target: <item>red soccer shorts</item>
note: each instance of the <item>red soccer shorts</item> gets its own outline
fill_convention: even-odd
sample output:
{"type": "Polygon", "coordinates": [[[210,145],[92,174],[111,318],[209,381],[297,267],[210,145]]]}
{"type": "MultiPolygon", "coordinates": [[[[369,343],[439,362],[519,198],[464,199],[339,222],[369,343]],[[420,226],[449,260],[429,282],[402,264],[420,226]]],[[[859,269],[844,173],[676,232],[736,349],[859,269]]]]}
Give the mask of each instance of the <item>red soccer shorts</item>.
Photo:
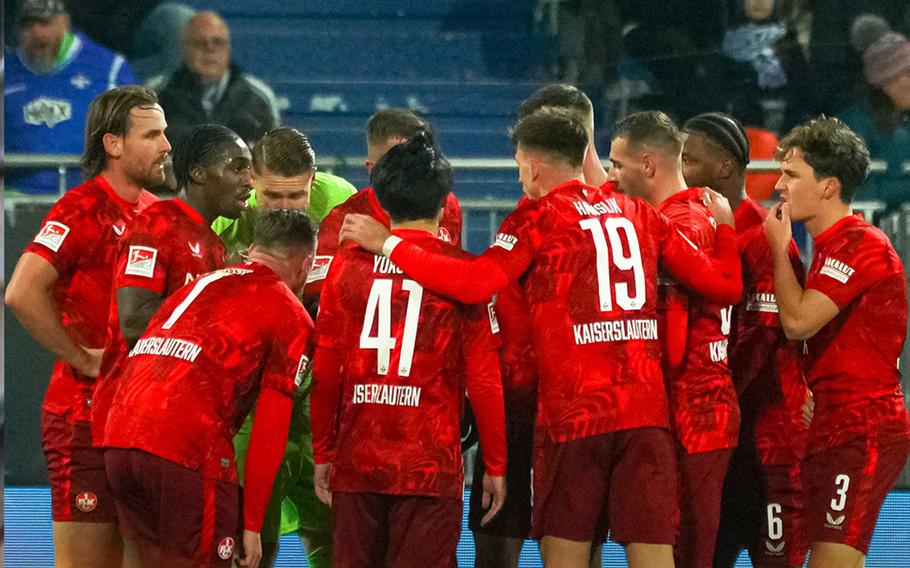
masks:
{"type": "Polygon", "coordinates": [[[910,440],[904,440],[880,446],[876,440],[860,437],[847,443],[822,450],[807,457],[803,467],[806,502],[806,528],[809,542],[829,542],[846,544],[866,554],[870,543],[880,509],[910,455],[910,440]]]}
{"type": "Polygon", "coordinates": [[[332,499],[334,522],[333,532],[334,568],[370,568],[376,566],[457,568],[456,553],[462,519],[462,500],[457,498],[426,496],[405,496],[368,493],[347,493],[335,492],[332,499]]]}
{"type": "Polygon", "coordinates": [[[106,448],[105,463],[115,500],[121,533],[125,538],[138,540],[161,549],[162,566],[213,566],[230,568],[234,550],[241,545],[240,492],[238,485],[207,478],[200,472],[136,449],[106,448]]]}
{"type": "Polygon", "coordinates": [[[662,428],[650,427],[615,432],[546,446],[534,468],[533,538],[540,539],[546,536],[597,544],[604,541],[609,530],[613,540],[619,543],[674,544],[679,519],[676,460],[673,439],[669,431],[662,428]]]}
{"type": "Polygon", "coordinates": [[[712,565],[717,537],[724,480],[733,450],[723,449],[690,454],[678,445],[679,486],[680,498],[680,532],[674,552],[677,568],[699,568],[712,565]]]}
{"type": "Polygon", "coordinates": [[[117,518],[114,503],[104,467],[103,450],[92,445],[90,421],[69,421],[66,417],[42,411],[42,437],[49,475],[52,503],[52,519],[56,522],[115,522],[117,518]]]}

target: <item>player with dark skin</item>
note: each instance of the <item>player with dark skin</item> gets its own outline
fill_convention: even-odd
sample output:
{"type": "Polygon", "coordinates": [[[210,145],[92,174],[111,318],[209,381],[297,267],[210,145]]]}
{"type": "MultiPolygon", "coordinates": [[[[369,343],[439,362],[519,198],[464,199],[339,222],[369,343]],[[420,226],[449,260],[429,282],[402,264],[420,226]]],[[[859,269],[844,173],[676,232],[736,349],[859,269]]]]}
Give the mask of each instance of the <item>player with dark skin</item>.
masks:
{"type": "MultiPolygon", "coordinates": [[[[218,145],[201,155],[196,163],[188,164],[187,172],[177,172],[179,180],[186,178],[180,190],[179,197],[199,213],[209,226],[217,217],[237,218],[245,207],[252,190],[252,160],[250,150],[239,136],[234,135],[233,140],[218,145]]],[[[124,338],[130,347],[137,341],[160,306],[164,298],[152,291],[136,287],[125,287],[117,290],[117,300],[120,325],[124,338]]]]}

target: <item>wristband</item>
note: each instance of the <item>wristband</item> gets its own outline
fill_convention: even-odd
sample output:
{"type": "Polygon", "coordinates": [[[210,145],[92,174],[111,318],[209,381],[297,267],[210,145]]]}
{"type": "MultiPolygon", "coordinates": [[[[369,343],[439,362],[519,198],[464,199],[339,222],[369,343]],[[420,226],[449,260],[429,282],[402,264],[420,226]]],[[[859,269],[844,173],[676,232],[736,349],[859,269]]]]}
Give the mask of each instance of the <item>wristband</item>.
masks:
{"type": "Polygon", "coordinates": [[[387,238],[382,247],[382,254],[386,257],[390,257],[392,253],[399,243],[400,243],[404,240],[396,235],[392,235],[387,238]]]}

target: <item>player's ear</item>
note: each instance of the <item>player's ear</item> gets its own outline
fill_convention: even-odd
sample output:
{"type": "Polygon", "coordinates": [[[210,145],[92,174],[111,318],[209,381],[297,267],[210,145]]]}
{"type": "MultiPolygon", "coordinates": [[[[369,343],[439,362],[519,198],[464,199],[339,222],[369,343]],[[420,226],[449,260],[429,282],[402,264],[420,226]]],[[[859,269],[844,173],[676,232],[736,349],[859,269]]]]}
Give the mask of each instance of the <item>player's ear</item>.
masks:
{"type": "Polygon", "coordinates": [[[653,178],[657,170],[656,166],[656,162],[653,155],[646,153],[642,155],[642,164],[644,172],[648,178],[653,178]]]}
{"type": "Polygon", "coordinates": [[[835,177],[827,177],[822,181],[823,185],[822,191],[823,199],[828,199],[839,198],[841,188],[840,181],[835,177]]]}
{"type": "Polygon", "coordinates": [[[207,173],[204,167],[197,165],[192,167],[190,171],[190,177],[193,182],[197,184],[204,184],[207,180],[207,173]]]}
{"type": "Polygon", "coordinates": [[[105,133],[102,138],[103,144],[106,154],[112,157],[117,158],[121,157],[123,152],[123,147],[124,137],[113,133],[105,133]]]}
{"type": "Polygon", "coordinates": [[[719,178],[724,179],[728,179],[733,175],[734,169],[733,165],[732,160],[726,159],[721,161],[719,165],[717,174],[719,178]]]}

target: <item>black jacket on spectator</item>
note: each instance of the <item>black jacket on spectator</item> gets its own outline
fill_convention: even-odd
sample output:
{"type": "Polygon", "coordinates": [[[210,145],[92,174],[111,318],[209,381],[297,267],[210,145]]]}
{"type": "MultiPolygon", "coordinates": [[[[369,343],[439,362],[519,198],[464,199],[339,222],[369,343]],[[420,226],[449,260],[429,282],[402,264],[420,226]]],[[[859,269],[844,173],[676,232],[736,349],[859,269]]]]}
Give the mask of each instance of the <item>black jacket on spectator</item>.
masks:
{"type": "Polygon", "coordinates": [[[148,82],[158,92],[159,102],[164,110],[168,127],[165,133],[173,146],[195,125],[206,123],[222,124],[235,131],[244,141],[251,142],[257,140],[268,131],[280,125],[280,118],[273,92],[263,81],[244,72],[238,65],[231,63],[229,79],[223,95],[210,114],[207,114],[202,104],[204,89],[198,77],[184,65],[169,77],[155,77],[148,82]]]}

